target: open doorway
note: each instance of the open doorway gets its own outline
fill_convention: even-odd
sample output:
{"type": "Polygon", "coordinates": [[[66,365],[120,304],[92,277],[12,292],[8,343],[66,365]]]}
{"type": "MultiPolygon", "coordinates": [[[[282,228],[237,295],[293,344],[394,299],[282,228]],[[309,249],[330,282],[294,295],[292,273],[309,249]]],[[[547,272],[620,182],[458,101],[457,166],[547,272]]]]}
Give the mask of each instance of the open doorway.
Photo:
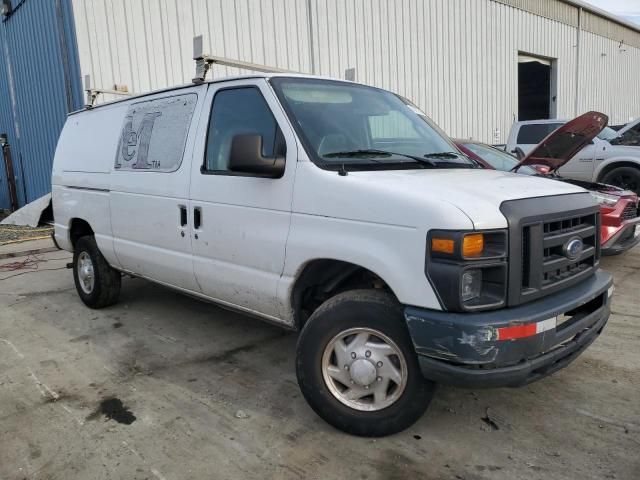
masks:
{"type": "Polygon", "coordinates": [[[518,117],[519,121],[556,118],[556,75],[555,60],[522,54],[518,58],[518,117]]]}

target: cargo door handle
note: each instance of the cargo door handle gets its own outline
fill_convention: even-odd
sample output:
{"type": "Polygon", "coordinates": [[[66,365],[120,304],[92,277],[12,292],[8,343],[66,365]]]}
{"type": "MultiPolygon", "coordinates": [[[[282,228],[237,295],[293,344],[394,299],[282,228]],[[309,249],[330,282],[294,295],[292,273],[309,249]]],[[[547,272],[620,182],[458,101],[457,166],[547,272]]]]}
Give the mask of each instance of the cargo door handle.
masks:
{"type": "Polygon", "coordinates": [[[185,227],[186,226],[188,221],[187,218],[187,210],[186,206],[180,205],[179,208],[180,221],[180,225],[181,227],[185,227]]]}
{"type": "Polygon", "coordinates": [[[200,207],[195,207],[194,210],[194,229],[200,229],[200,228],[202,224],[202,212],[200,207]]]}

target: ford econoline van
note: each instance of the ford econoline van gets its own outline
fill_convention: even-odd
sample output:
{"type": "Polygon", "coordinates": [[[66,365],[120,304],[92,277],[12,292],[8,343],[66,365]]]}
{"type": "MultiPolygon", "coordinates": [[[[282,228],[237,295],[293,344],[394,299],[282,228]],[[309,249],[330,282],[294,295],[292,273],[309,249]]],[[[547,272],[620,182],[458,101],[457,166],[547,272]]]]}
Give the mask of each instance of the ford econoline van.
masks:
{"type": "Polygon", "coordinates": [[[599,207],[590,194],[579,187],[556,181],[483,169],[461,153],[423,113],[391,92],[355,83],[300,75],[266,74],[213,81],[156,92],[72,113],[59,138],[53,169],[53,202],[56,242],[73,253],[73,273],[80,300],[93,309],[116,304],[123,274],[133,275],[266,320],[299,332],[296,365],[300,388],[311,407],[332,426],[357,435],[378,436],[397,432],[417,421],[429,404],[437,382],[476,388],[526,385],[568,365],[596,339],[609,319],[612,276],[600,270],[599,207]]]}

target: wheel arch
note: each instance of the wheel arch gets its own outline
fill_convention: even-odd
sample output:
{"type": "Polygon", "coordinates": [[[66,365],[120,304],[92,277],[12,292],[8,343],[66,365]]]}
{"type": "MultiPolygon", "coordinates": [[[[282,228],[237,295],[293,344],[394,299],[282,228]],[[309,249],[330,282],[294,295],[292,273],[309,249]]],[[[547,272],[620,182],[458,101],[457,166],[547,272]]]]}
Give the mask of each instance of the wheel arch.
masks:
{"type": "Polygon", "coordinates": [[[597,182],[602,182],[603,178],[610,172],[615,169],[621,167],[630,167],[635,169],[640,170],[640,160],[622,159],[617,159],[615,160],[611,160],[599,166],[595,176],[597,182]]]}
{"type": "Polygon", "coordinates": [[[94,231],[89,222],[81,218],[75,217],[70,220],[69,225],[69,240],[71,244],[74,249],[77,242],[81,237],[89,235],[95,235],[94,231]]]}
{"type": "Polygon", "coordinates": [[[301,329],[312,313],[326,300],[344,291],[366,288],[384,290],[397,297],[390,285],[377,273],[371,269],[351,262],[329,258],[317,258],[307,262],[299,269],[294,281],[290,296],[290,303],[294,317],[294,325],[296,329],[301,329]]]}

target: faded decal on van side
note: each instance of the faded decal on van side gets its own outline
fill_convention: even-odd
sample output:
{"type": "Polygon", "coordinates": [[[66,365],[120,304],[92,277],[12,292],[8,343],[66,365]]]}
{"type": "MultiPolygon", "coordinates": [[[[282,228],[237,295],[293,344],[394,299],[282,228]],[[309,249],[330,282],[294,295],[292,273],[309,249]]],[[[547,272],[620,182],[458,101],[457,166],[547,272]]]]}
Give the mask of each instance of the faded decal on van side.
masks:
{"type": "Polygon", "coordinates": [[[191,93],[135,103],[130,105],[125,117],[115,161],[115,168],[119,170],[135,170],[168,172],[175,171],[180,167],[193,114],[197,100],[197,94],[191,93]]]}

